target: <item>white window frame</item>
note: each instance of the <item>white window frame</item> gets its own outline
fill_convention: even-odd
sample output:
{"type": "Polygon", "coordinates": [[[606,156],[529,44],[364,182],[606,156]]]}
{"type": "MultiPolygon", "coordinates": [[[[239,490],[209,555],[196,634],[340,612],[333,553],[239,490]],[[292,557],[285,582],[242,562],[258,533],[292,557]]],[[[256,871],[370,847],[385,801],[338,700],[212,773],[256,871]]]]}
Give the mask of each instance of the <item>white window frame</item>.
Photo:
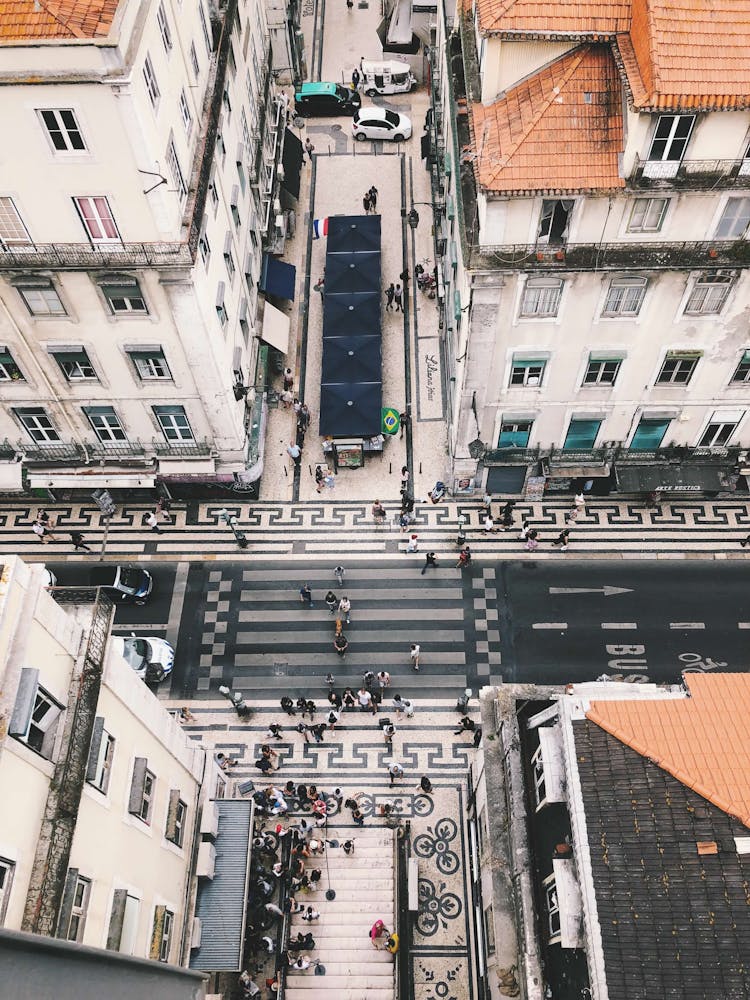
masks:
{"type": "Polygon", "coordinates": [[[12,197],[8,196],[0,196],[0,248],[32,245],[32,240],[12,197]]]}
{"type": "Polygon", "coordinates": [[[54,154],[80,154],[88,151],[75,110],[71,108],[43,108],[36,109],[36,113],[43,128],[54,154]],[[63,146],[57,146],[55,139],[57,135],[63,146]],[[66,121],[63,116],[68,116],[72,118],[73,122],[66,121]],[[80,147],[75,145],[76,137],[80,142],[80,147]],[[53,124],[50,124],[49,118],[52,118],[53,124]]]}
{"type": "Polygon", "coordinates": [[[729,196],[724,205],[713,236],[717,240],[731,240],[742,239],[747,233],[750,222],[750,196],[741,197],[729,196]],[[738,223],[743,223],[739,227],[738,223]],[[726,228],[726,232],[721,231],[726,228]]]}
{"type": "Polygon", "coordinates": [[[50,693],[40,686],[37,686],[34,702],[27,730],[24,736],[18,738],[31,749],[47,759],[51,759],[56,735],[56,731],[62,716],[62,707],[50,693]],[[35,747],[31,742],[32,735],[40,738],[40,747],[35,747]],[[42,708],[44,713],[35,718],[42,708]]]}
{"type": "Polygon", "coordinates": [[[106,302],[111,315],[119,317],[132,315],[137,316],[144,316],[149,314],[148,307],[139,282],[135,279],[123,279],[119,281],[113,279],[99,283],[99,288],[106,302]],[[140,307],[136,305],[137,301],[141,303],[140,307]],[[114,289],[119,289],[116,295],[114,289]],[[115,304],[122,303],[122,307],[115,304]]]}
{"type": "Polygon", "coordinates": [[[614,386],[619,375],[623,358],[598,358],[590,356],[587,361],[582,383],[582,387],[614,386]],[[606,369],[607,364],[616,366],[611,379],[605,379],[603,376],[607,374],[606,369]],[[588,380],[589,373],[592,372],[593,366],[600,366],[595,378],[592,380],[588,380]]]}
{"type": "Polygon", "coordinates": [[[55,351],[51,352],[67,382],[90,381],[99,381],[95,369],[86,350],[82,349],[78,351],[55,351]],[[62,357],[66,354],[80,354],[80,360],[62,357]],[[65,365],[72,366],[66,371],[65,365]]]}
{"type": "Polygon", "coordinates": [[[153,65],[148,52],[145,57],[142,71],[148,95],[153,108],[157,110],[161,95],[153,65]]]}
{"type": "Polygon", "coordinates": [[[611,279],[607,289],[601,313],[601,318],[634,318],[638,316],[644,300],[648,283],[646,278],[640,277],[620,277],[611,279]]]}
{"type": "Polygon", "coordinates": [[[670,198],[661,198],[641,197],[634,200],[627,226],[627,232],[647,233],[660,232],[670,203],[670,198]],[[658,214],[658,218],[653,217],[658,214]]]}
{"type": "Polygon", "coordinates": [[[73,198],[75,206],[88,237],[93,244],[116,243],[121,242],[119,231],[106,196],[77,196],[73,198]],[[107,234],[110,227],[115,234],[107,234]]]}
{"type": "Polygon", "coordinates": [[[94,777],[87,782],[104,794],[107,794],[111,776],[111,771],[116,745],[116,737],[103,728],[97,757],[94,777]]]}
{"type": "Polygon", "coordinates": [[[692,114],[660,114],[657,119],[649,148],[648,160],[652,162],[660,162],[681,163],[684,158],[695,124],[696,116],[692,114]],[[683,138],[676,138],[675,134],[682,119],[690,119],[691,121],[687,136],[683,138]],[[657,139],[657,135],[661,122],[668,119],[673,119],[668,135],[657,139]],[[656,142],[666,142],[662,155],[654,156],[654,146],[656,142]],[[680,144],[684,143],[678,156],[670,156],[673,146],[680,144]]]}
{"type": "Polygon", "coordinates": [[[189,104],[184,88],[182,88],[180,93],[179,102],[180,111],[186,136],[189,138],[191,133],[193,124],[193,119],[189,104]]]}
{"type": "Polygon", "coordinates": [[[198,5],[200,24],[209,59],[211,58],[213,51],[213,38],[206,17],[203,5],[202,0],[199,0],[198,5]]]}
{"type": "Polygon", "coordinates": [[[25,431],[35,443],[60,443],[61,438],[51,418],[43,407],[19,407],[14,409],[14,414],[25,431]],[[42,419],[48,423],[49,427],[39,422],[42,419]]]}
{"type": "Polygon", "coordinates": [[[163,0],[160,0],[157,10],[157,23],[166,54],[169,56],[173,46],[173,42],[166,11],[164,5],[163,0]]]}
{"type": "Polygon", "coordinates": [[[99,442],[105,445],[115,445],[127,443],[128,439],[126,432],[114,407],[108,406],[95,406],[93,407],[84,407],[84,413],[99,442]]]}
{"type": "Polygon", "coordinates": [[[682,387],[687,385],[691,382],[699,361],[700,357],[687,356],[678,351],[674,351],[667,353],[663,361],[654,384],[665,386],[675,386],[682,387]],[[674,368],[669,378],[662,378],[668,365],[674,364],[674,368]],[[682,373],[684,365],[691,365],[685,379],[675,377],[682,373]]]}
{"type": "Polygon", "coordinates": [[[531,358],[526,358],[520,356],[512,358],[509,384],[509,388],[528,387],[542,387],[547,364],[547,359],[531,358]],[[521,381],[514,381],[516,372],[521,373],[521,381]]]}
{"type": "Polygon", "coordinates": [[[6,346],[0,353],[0,381],[26,381],[22,371],[17,363],[13,354],[6,346]]]}
{"type": "Polygon", "coordinates": [[[188,189],[180,163],[173,137],[170,135],[167,147],[166,156],[173,182],[181,204],[187,199],[188,189]]]}
{"type": "Polygon", "coordinates": [[[200,76],[200,65],[195,47],[194,41],[191,41],[189,53],[190,60],[195,78],[198,80],[200,76]]]}
{"type": "Polygon", "coordinates": [[[734,370],[730,383],[737,385],[750,383],[750,350],[746,350],[738,362],[734,370]]]}
{"type": "Polygon", "coordinates": [[[4,926],[4,923],[14,879],[16,865],[15,861],[4,857],[0,857],[0,927],[4,926]]]}
{"type": "Polygon", "coordinates": [[[153,411],[163,435],[168,442],[193,442],[195,438],[187,414],[183,406],[154,406],[153,411]],[[183,419],[186,426],[183,426],[179,418],[183,419]],[[169,412],[171,410],[180,412],[169,412]]]}
{"type": "Polygon", "coordinates": [[[529,278],[525,283],[521,296],[520,317],[553,318],[558,316],[564,288],[564,280],[556,278],[529,278]]]}
{"type": "Polygon", "coordinates": [[[73,901],[68,925],[65,936],[66,940],[81,943],[84,935],[88,907],[90,898],[91,880],[78,874],[73,892],[73,901]]]}
{"type": "Polygon", "coordinates": [[[150,352],[133,350],[128,352],[139,379],[143,381],[157,381],[174,380],[163,350],[150,352]]]}
{"type": "Polygon", "coordinates": [[[141,804],[138,811],[133,814],[146,825],[150,825],[153,812],[156,783],[156,775],[147,768],[144,775],[144,781],[141,799],[141,804]]]}
{"type": "Polygon", "coordinates": [[[164,914],[158,961],[166,963],[169,961],[169,957],[175,925],[175,914],[167,908],[164,914]]]}
{"type": "Polygon", "coordinates": [[[541,808],[546,802],[546,783],[542,753],[541,743],[532,756],[531,761],[533,774],[534,790],[534,795],[537,809],[541,808]]]}
{"type": "Polygon", "coordinates": [[[734,279],[730,276],[705,274],[696,277],[683,309],[685,315],[700,316],[716,315],[720,314],[726,302],[734,283],[734,279]]]}
{"type": "Polygon", "coordinates": [[[555,875],[551,874],[543,880],[543,884],[545,907],[547,918],[548,942],[553,943],[561,939],[561,921],[559,903],[559,897],[556,882],[555,875]]]}
{"type": "Polygon", "coordinates": [[[711,417],[701,434],[699,440],[697,447],[704,448],[714,448],[727,447],[729,441],[739,426],[739,421],[723,420],[718,420],[713,417],[711,417]],[[703,440],[711,431],[712,427],[714,429],[711,435],[711,440],[703,440]],[[726,433],[725,441],[717,441],[718,437],[724,434],[726,433]],[[727,434],[726,429],[729,429],[727,434]]]}
{"type": "Polygon", "coordinates": [[[39,282],[24,284],[20,284],[15,286],[31,316],[38,318],[49,318],[67,316],[67,312],[55,285],[50,281],[40,280],[39,282]]]}

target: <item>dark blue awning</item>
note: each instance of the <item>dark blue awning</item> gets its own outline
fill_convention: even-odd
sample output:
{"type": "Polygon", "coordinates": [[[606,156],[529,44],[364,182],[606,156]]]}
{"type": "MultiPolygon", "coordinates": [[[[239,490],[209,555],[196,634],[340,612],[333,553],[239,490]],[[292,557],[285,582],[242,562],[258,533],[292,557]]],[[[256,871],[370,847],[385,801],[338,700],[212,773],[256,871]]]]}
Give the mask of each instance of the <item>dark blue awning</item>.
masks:
{"type": "Polygon", "coordinates": [[[296,268],[292,265],[272,257],[268,254],[264,254],[259,284],[260,290],[272,296],[293,301],[295,296],[296,268]]]}

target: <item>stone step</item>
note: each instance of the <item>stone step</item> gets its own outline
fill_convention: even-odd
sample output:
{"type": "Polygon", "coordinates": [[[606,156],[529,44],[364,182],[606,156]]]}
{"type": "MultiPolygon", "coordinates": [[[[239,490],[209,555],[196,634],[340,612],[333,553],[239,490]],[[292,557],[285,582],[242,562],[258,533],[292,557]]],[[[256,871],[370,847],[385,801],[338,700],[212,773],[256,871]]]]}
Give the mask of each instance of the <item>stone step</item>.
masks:
{"type": "MultiPolygon", "coordinates": [[[[363,889],[339,888],[333,879],[332,886],[336,892],[336,902],[348,902],[363,906],[366,898],[367,902],[379,903],[393,901],[394,893],[392,883],[390,888],[376,889],[372,891],[368,890],[365,898],[363,889]]],[[[295,897],[300,902],[304,904],[306,900],[310,903],[314,903],[316,909],[320,909],[319,902],[324,899],[329,885],[325,884],[320,888],[306,893],[300,893],[295,897]]]]}
{"type": "MultiPolygon", "coordinates": [[[[369,941],[369,928],[371,921],[369,926],[361,928],[358,936],[352,936],[357,933],[356,928],[349,925],[338,925],[329,933],[322,933],[323,929],[315,924],[299,926],[293,923],[293,932],[295,936],[298,930],[304,933],[309,930],[313,933],[317,947],[315,953],[318,958],[329,954],[334,946],[334,954],[338,959],[345,953],[348,961],[363,962],[369,963],[388,964],[391,960],[390,954],[384,950],[376,950],[369,941]],[[347,932],[350,936],[344,936],[347,932]]],[[[328,962],[323,958],[324,963],[328,968],[328,962]]],[[[387,926],[388,921],[383,918],[387,926]]]]}
{"type": "MultiPolygon", "coordinates": [[[[383,985],[383,980],[392,980],[394,968],[392,957],[386,951],[385,955],[392,959],[390,963],[375,963],[369,964],[365,967],[356,961],[336,961],[332,952],[326,957],[317,951],[313,953],[315,959],[319,959],[326,969],[325,979],[327,984],[336,978],[349,979],[352,985],[366,985],[366,981],[359,984],[359,980],[369,980],[374,981],[374,985],[383,985]]],[[[296,985],[292,978],[307,978],[312,968],[304,973],[292,971],[287,973],[287,982],[289,987],[296,985]]]]}
{"type": "MultiPolygon", "coordinates": [[[[310,976],[309,981],[294,987],[287,985],[284,995],[286,1000],[331,1000],[333,996],[327,977],[310,976]]],[[[348,987],[338,988],[335,993],[335,1000],[393,1000],[395,994],[393,986],[389,988],[384,986],[366,988],[348,987]]],[[[296,979],[302,979],[299,975],[296,979]]]]}
{"type": "Polygon", "coordinates": [[[291,997],[294,989],[317,990],[324,982],[326,989],[326,994],[329,1000],[334,996],[339,1000],[341,990],[363,990],[368,998],[378,996],[378,990],[390,991],[390,996],[393,996],[392,973],[390,977],[371,976],[367,974],[357,975],[345,975],[332,976],[328,974],[328,965],[325,977],[315,976],[311,965],[310,969],[303,973],[287,973],[287,987],[284,996],[291,997]]]}
{"type": "Polygon", "coordinates": [[[394,923],[394,910],[386,907],[373,907],[370,913],[363,910],[358,920],[356,913],[340,913],[333,910],[324,911],[320,909],[321,919],[310,924],[306,921],[301,921],[294,920],[293,925],[295,933],[306,928],[312,932],[316,940],[338,936],[340,938],[358,938],[369,944],[368,932],[373,923],[378,919],[382,919],[388,928],[394,923]]]}

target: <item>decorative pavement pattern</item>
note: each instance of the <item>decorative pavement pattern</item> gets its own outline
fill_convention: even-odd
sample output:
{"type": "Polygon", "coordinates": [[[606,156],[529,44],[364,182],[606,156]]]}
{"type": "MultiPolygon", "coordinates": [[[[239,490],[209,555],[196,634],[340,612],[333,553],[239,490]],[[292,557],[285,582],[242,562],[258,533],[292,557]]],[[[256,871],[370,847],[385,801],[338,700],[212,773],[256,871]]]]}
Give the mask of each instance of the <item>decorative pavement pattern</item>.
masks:
{"type": "MultiPolygon", "coordinates": [[[[144,519],[153,506],[138,503],[121,505],[108,524],[96,508],[76,503],[44,506],[59,522],[52,541],[43,545],[30,529],[40,504],[14,501],[0,507],[0,551],[14,551],[29,559],[73,557],[69,531],[80,530],[97,556],[107,529],[105,558],[205,560],[227,558],[250,561],[271,556],[326,560],[338,554],[384,560],[405,552],[408,535],[398,527],[398,504],[386,503],[389,516],[385,524],[374,524],[368,503],[342,501],[285,503],[235,502],[229,493],[227,503],[174,503],[172,510],[174,524],[162,523],[158,536],[147,528],[144,519]],[[249,547],[240,551],[233,533],[219,515],[224,506],[237,520],[237,527],[246,535],[249,547]]],[[[739,544],[750,532],[750,504],[739,500],[669,501],[652,510],[637,501],[593,500],[571,527],[570,554],[614,558],[666,557],[742,558],[746,551],[739,544]]],[[[517,502],[513,529],[486,531],[479,499],[452,500],[438,504],[419,502],[409,532],[418,533],[421,553],[434,550],[440,557],[456,551],[459,517],[465,517],[465,537],[476,558],[565,558],[551,543],[565,526],[565,514],[572,504],[563,501],[517,502]],[[519,531],[525,519],[539,532],[539,549],[527,553],[519,531]]],[[[83,552],[74,558],[92,558],[83,552]]],[[[408,558],[423,560],[419,553],[408,558]]]]}
{"type": "MultiPolygon", "coordinates": [[[[376,717],[354,710],[343,713],[335,732],[326,731],[323,744],[305,743],[294,727],[298,719],[290,719],[266,703],[258,707],[247,723],[238,721],[230,708],[199,700],[190,706],[196,721],[184,727],[191,737],[239,761],[232,771],[233,794],[249,778],[260,788],[294,782],[314,783],[326,794],[339,787],[345,798],[358,794],[366,830],[389,824],[377,814],[380,804],[392,805],[396,822],[411,821],[411,856],[418,861],[419,909],[414,925],[411,960],[416,1000],[471,1000],[476,980],[468,835],[463,818],[466,812],[466,777],[474,752],[470,734],[453,735],[459,716],[452,703],[416,698],[414,718],[396,717],[386,702],[376,717]],[[271,781],[254,767],[269,722],[279,722],[283,725],[282,740],[273,744],[281,762],[271,781]],[[385,744],[379,724],[386,717],[397,726],[392,749],[385,744]],[[405,777],[390,786],[387,768],[395,760],[404,766],[405,777]],[[428,775],[434,786],[431,796],[419,791],[420,776],[428,775]]],[[[339,837],[342,830],[355,839],[360,831],[349,819],[349,812],[329,799],[329,821],[339,837]]],[[[299,815],[292,806],[288,817],[299,815]]],[[[329,886],[321,883],[321,896],[329,886]]],[[[332,914],[333,902],[325,911],[332,914]]],[[[314,721],[322,720],[322,710],[314,721]]],[[[308,898],[315,905],[315,894],[308,898]]]]}

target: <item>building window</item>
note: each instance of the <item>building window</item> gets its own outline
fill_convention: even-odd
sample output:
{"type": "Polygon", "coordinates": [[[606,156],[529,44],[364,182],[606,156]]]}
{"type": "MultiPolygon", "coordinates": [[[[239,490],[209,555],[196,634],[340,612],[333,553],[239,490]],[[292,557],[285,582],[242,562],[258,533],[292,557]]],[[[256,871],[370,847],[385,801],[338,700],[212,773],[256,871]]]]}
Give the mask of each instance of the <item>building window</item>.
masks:
{"type": "Polygon", "coordinates": [[[533,754],[531,760],[533,773],[535,804],[537,809],[541,807],[546,801],[546,788],[541,744],[533,754]]]}
{"type": "Polygon", "coordinates": [[[150,959],[168,963],[171,947],[171,941],[174,929],[174,913],[162,905],[155,908],[151,942],[149,952],[150,959]]]}
{"type": "Polygon", "coordinates": [[[65,888],[61,908],[61,927],[58,936],[66,940],[80,943],[83,939],[90,893],[91,884],[90,880],[80,876],[76,869],[70,869],[68,875],[68,881],[65,888]]]}
{"type": "Polygon", "coordinates": [[[563,289],[563,281],[559,279],[532,278],[527,280],[522,297],[521,316],[555,317],[557,315],[563,289]]]}
{"type": "Polygon", "coordinates": [[[222,328],[225,328],[228,322],[228,313],[225,304],[225,286],[224,282],[219,282],[217,289],[216,304],[215,302],[216,313],[222,328]]]}
{"type": "Polygon", "coordinates": [[[590,356],[583,382],[583,386],[596,385],[607,385],[611,386],[615,384],[623,360],[619,358],[605,359],[600,359],[590,356]]]}
{"type": "Polygon", "coordinates": [[[487,957],[493,956],[496,950],[495,935],[493,912],[493,907],[491,903],[483,910],[483,918],[486,947],[486,953],[487,957]]]}
{"type": "Polygon", "coordinates": [[[128,351],[138,377],[142,380],[172,379],[171,373],[163,350],[156,348],[147,350],[132,350],[128,351]]]}
{"type": "Polygon", "coordinates": [[[97,375],[85,350],[79,349],[74,351],[54,351],[53,356],[68,381],[97,380],[97,375]]]}
{"type": "Polygon", "coordinates": [[[652,141],[648,159],[652,161],[681,161],[683,157],[695,120],[695,115],[660,115],[657,122],[652,141]]]}
{"type": "Polygon", "coordinates": [[[564,450],[586,450],[594,448],[602,421],[598,419],[578,419],[574,418],[570,420],[563,447],[564,450]]]}
{"type": "Polygon", "coordinates": [[[222,96],[222,104],[227,123],[231,122],[232,108],[228,87],[225,87],[222,96]]]}
{"type": "Polygon", "coordinates": [[[116,412],[113,407],[103,406],[84,407],[83,410],[100,442],[104,444],[118,443],[127,441],[127,437],[116,412]]]}
{"type": "Polygon", "coordinates": [[[630,450],[641,451],[652,451],[660,446],[671,422],[670,418],[662,419],[641,417],[639,424],[630,443],[630,450]]]}
{"type": "Polygon", "coordinates": [[[711,421],[701,436],[698,447],[721,447],[725,446],[736,429],[737,423],[733,421],[732,422],[718,421],[711,421]]]}
{"type": "Polygon", "coordinates": [[[683,354],[670,352],[665,359],[656,381],[657,384],[687,385],[690,381],[698,362],[699,358],[691,354],[683,354]]]}
{"type": "Polygon", "coordinates": [[[104,794],[108,791],[116,740],[104,727],[104,719],[100,716],[96,716],[90,747],[86,772],[86,781],[104,794]]]}
{"type": "Polygon", "coordinates": [[[227,232],[225,237],[224,254],[224,258],[227,272],[230,282],[233,282],[236,271],[236,267],[233,256],[232,247],[232,238],[231,233],[227,232]]]}
{"type": "Polygon", "coordinates": [[[567,242],[570,218],[574,204],[574,199],[543,199],[537,241],[541,244],[562,245],[567,242]]]}
{"type": "Polygon", "coordinates": [[[179,790],[171,790],[167,815],[165,834],[165,838],[179,847],[183,847],[184,834],[186,825],[188,808],[186,803],[181,799],[179,790]]]}
{"type": "Polygon", "coordinates": [[[3,926],[8,906],[15,870],[15,862],[4,858],[0,858],[0,926],[3,926]]]}
{"type": "Polygon", "coordinates": [[[645,296],[647,282],[645,278],[623,278],[612,280],[608,289],[602,312],[602,316],[619,316],[632,317],[637,316],[645,296]]]}
{"type": "Polygon", "coordinates": [[[77,197],[73,199],[87,234],[94,243],[119,241],[119,233],[108,204],[108,198],[101,196],[90,196],[88,197],[77,197]]]}
{"type": "Polygon", "coordinates": [[[555,878],[554,874],[547,877],[543,883],[548,922],[549,943],[560,939],[561,930],[561,926],[558,897],[555,878]]]}
{"type": "Polygon", "coordinates": [[[211,173],[208,187],[208,191],[211,201],[215,216],[218,208],[219,200],[218,189],[216,183],[216,169],[214,165],[211,173]]]}
{"type": "Polygon", "coordinates": [[[123,280],[111,283],[104,283],[99,286],[106,300],[108,307],[113,315],[148,315],[148,310],[137,279],[124,279],[123,280]]]}
{"type": "Polygon", "coordinates": [[[163,2],[160,2],[157,11],[157,22],[164,46],[166,53],[170,53],[173,45],[171,32],[163,2]]]}
{"type": "Polygon", "coordinates": [[[188,190],[180,164],[174,142],[171,137],[167,147],[166,156],[173,182],[181,202],[185,200],[188,190]]]}
{"type": "Polygon", "coordinates": [[[72,109],[41,109],[36,112],[42,120],[54,149],[59,152],[72,152],[85,151],[86,147],[82,135],[81,130],[76,118],[75,113],[72,109]]]}
{"type": "Polygon", "coordinates": [[[198,244],[198,248],[205,267],[207,270],[211,252],[210,245],[207,234],[208,216],[204,215],[199,235],[198,244]]]}
{"type": "Polygon", "coordinates": [[[39,670],[34,668],[22,668],[14,705],[8,729],[8,733],[47,759],[51,759],[58,725],[61,719],[62,707],[55,699],[38,684],[39,670]]]}
{"type": "Polygon", "coordinates": [[[183,406],[154,406],[153,411],[159,424],[165,439],[170,442],[193,441],[194,436],[183,406]]]}
{"type": "Polygon", "coordinates": [[[198,6],[201,28],[208,56],[211,57],[213,49],[213,44],[202,2],[199,2],[198,6]]]}
{"type": "Polygon", "coordinates": [[[11,353],[8,349],[4,347],[0,349],[0,381],[10,380],[15,381],[23,381],[24,377],[20,369],[16,363],[11,353]]]}
{"type": "Polygon", "coordinates": [[[160,97],[160,92],[151,60],[147,53],[143,67],[143,74],[148,94],[153,107],[157,109],[160,97]]]}
{"type": "Polygon", "coordinates": [[[130,895],[126,889],[114,889],[106,945],[107,949],[130,955],[134,954],[138,923],[140,901],[137,897],[130,895]]]}
{"type": "Polygon", "coordinates": [[[715,274],[707,274],[697,278],[684,309],[685,314],[692,315],[714,315],[720,313],[727,299],[733,280],[730,276],[715,274]]]}
{"type": "Polygon", "coordinates": [[[715,238],[725,240],[738,239],[744,236],[750,223],[750,197],[729,197],[716,228],[715,238]]]}
{"type": "Polygon", "coordinates": [[[195,78],[198,79],[200,75],[200,67],[194,42],[191,42],[190,49],[190,61],[195,78]]]}
{"type": "Polygon", "coordinates": [[[501,429],[498,442],[498,448],[527,448],[533,423],[530,419],[529,421],[503,421],[501,425],[501,429]]]}
{"type": "Polygon", "coordinates": [[[546,364],[545,359],[518,358],[514,357],[512,363],[510,382],[510,386],[520,386],[537,387],[541,385],[546,364]]]}
{"type": "Polygon", "coordinates": [[[14,410],[14,414],[35,443],[60,442],[60,437],[52,421],[44,409],[40,408],[19,408],[14,410]]]}
{"type": "Polygon", "coordinates": [[[30,314],[36,317],[44,317],[67,316],[66,311],[56,289],[51,281],[39,280],[41,281],[16,286],[19,294],[23,300],[30,314]]]}
{"type": "Polygon", "coordinates": [[[732,377],[731,382],[734,383],[746,383],[750,382],[750,351],[745,351],[732,377]]]}
{"type": "Polygon", "coordinates": [[[669,202],[668,198],[638,198],[634,201],[627,228],[629,232],[660,232],[669,202]]]}
{"type": "Polygon", "coordinates": [[[156,781],[156,777],[147,767],[148,759],[135,757],[135,759],[129,799],[128,810],[130,814],[135,816],[148,825],[151,819],[156,781]]]}
{"type": "Polygon", "coordinates": [[[16,208],[12,198],[3,195],[0,199],[0,248],[31,245],[32,241],[24,224],[16,208]]]}
{"type": "Polygon", "coordinates": [[[182,89],[180,95],[179,101],[180,111],[186,135],[189,137],[192,129],[193,120],[189,105],[184,89],[182,89]]]}

